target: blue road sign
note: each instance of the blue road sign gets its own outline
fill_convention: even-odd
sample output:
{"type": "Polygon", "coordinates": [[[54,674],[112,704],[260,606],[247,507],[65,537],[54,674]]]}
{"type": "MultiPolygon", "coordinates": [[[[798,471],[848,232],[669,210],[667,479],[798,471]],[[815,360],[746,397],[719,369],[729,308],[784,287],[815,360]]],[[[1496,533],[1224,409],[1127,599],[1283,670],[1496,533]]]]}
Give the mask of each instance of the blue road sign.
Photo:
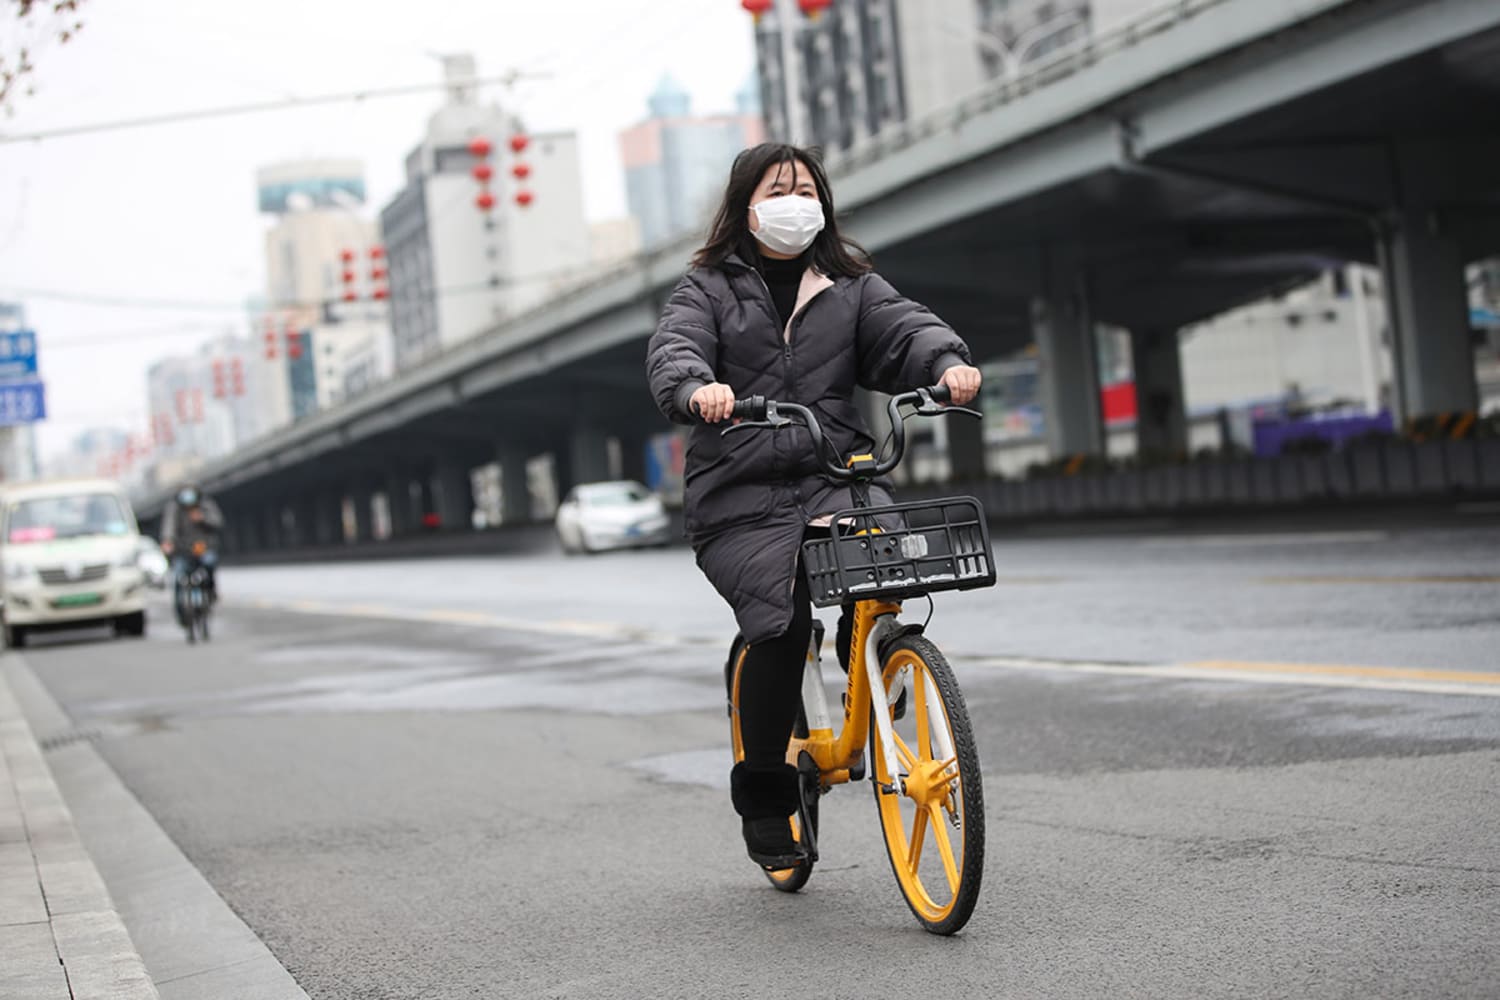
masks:
{"type": "Polygon", "coordinates": [[[35,332],[28,330],[0,334],[0,379],[32,378],[37,374],[37,342],[35,332]]]}
{"type": "Polygon", "coordinates": [[[39,422],[46,419],[45,392],[43,383],[39,381],[0,383],[0,426],[9,426],[39,422]]]}

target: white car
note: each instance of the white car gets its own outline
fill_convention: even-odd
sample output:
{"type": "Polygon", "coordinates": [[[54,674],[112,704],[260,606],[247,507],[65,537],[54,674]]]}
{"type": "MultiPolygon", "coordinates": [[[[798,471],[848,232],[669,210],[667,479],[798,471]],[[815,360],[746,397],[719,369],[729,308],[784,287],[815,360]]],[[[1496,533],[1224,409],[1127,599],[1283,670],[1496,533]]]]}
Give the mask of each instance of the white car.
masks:
{"type": "Polygon", "coordinates": [[[139,565],[149,586],[154,589],[161,590],[165,589],[170,573],[170,563],[157,540],[148,536],[141,536],[139,540],[139,565]]]}
{"type": "Polygon", "coordinates": [[[0,505],[0,573],[3,577],[3,629],[6,645],[21,648],[34,630],[110,624],[118,634],[141,636],[146,632],[146,580],[140,564],[140,534],[127,498],[117,484],[102,479],[40,483],[6,487],[0,505]]]}
{"type": "Polygon", "coordinates": [[[671,538],[670,519],[660,498],[641,484],[633,481],[609,481],[581,485],[571,490],[558,509],[555,525],[563,551],[591,553],[611,549],[668,544],[671,538]]]}

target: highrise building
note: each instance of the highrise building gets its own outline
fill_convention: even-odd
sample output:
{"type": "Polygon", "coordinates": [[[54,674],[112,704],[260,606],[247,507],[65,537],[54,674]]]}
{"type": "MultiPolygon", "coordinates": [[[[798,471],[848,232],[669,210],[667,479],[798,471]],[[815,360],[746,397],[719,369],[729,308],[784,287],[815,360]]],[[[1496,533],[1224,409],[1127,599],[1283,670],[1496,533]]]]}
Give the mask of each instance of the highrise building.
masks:
{"type": "Polygon", "coordinates": [[[582,185],[576,136],[571,133],[528,134],[519,121],[494,104],[480,104],[475,84],[475,62],[469,55],[445,57],[446,103],[430,118],[424,139],[406,158],[406,186],[381,211],[381,230],[389,261],[395,367],[405,369],[460,341],[466,340],[541,302],[590,266],[589,233],[582,208],[582,185]]]}
{"type": "MultiPolygon", "coordinates": [[[[260,209],[276,219],[266,234],[267,299],[254,312],[259,349],[254,352],[252,386],[258,425],[244,430],[243,441],[329,406],[346,397],[346,360],[373,341],[390,340],[387,304],[389,264],[374,221],[361,215],[365,194],[362,166],[355,160],[308,160],[271,165],[258,172],[260,209]]],[[[389,377],[392,368],[387,363],[368,374],[377,380],[389,377]]]]}
{"type": "Polygon", "coordinates": [[[629,212],[639,222],[641,245],[650,248],[687,232],[704,230],[723,190],[729,168],[740,151],[763,140],[765,130],[759,111],[759,97],[752,85],[741,94],[734,114],[693,116],[689,94],[671,76],[664,77],[648,101],[649,118],[620,134],[629,212]]]}
{"type": "Polygon", "coordinates": [[[839,0],[814,19],[802,14],[798,0],[778,0],[756,27],[756,43],[767,126],[771,136],[835,150],[847,149],[893,124],[931,114],[980,89],[990,80],[1018,74],[1025,65],[1059,48],[1137,16],[1162,0],[839,0]]]}
{"type": "Polygon", "coordinates": [[[108,475],[110,459],[125,452],[130,443],[130,434],[117,428],[91,428],[75,435],[67,451],[50,457],[47,462],[46,475],[55,478],[84,478],[108,475]]]}
{"type": "Polygon", "coordinates": [[[152,364],[147,373],[147,398],[154,444],[153,454],[156,467],[170,479],[185,475],[202,463],[230,452],[236,444],[234,412],[213,394],[213,356],[207,347],[197,354],[164,358],[152,364]]]}

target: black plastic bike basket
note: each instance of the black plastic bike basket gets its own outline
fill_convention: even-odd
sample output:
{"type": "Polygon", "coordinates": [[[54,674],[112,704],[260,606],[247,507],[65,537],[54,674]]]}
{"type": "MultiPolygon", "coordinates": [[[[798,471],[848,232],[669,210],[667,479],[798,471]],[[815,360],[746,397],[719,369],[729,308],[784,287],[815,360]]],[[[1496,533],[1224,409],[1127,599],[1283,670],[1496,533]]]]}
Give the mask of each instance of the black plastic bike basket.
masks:
{"type": "Polygon", "coordinates": [[[939,591],[976,589],[993,585],[997,580],[986,520],[980,502],[970,497],[949,498],[842,511],[833,516],[830,538],[809,540],[803,544],[803,554],[813,605],[827,607],[858,600],[897,600],[939,591]]]}

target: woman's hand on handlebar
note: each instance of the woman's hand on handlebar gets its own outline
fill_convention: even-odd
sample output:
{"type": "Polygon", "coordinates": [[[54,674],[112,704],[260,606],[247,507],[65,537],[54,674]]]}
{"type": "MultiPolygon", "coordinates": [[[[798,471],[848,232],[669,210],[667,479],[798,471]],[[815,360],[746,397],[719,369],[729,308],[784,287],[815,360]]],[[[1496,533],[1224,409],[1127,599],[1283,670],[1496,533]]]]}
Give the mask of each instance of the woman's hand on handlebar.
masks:
{"type": "Polygon", "coordinates": [[[982,381],[982,375],[978,368],[965,365],[956,365],[945,370],[940,377],[939,384],[947,386],[951,393],[951,404],[962,406],[973,400],[978,394],[982,381]]]}
{"type": "Polygon", "coordinates": [[[721,422],[731,416],[735,402],[734,392],[730,386],[720,383],[711,383],[698,388],[690,398],[690,406],[701,419],[710,424],[721,422]]]}

